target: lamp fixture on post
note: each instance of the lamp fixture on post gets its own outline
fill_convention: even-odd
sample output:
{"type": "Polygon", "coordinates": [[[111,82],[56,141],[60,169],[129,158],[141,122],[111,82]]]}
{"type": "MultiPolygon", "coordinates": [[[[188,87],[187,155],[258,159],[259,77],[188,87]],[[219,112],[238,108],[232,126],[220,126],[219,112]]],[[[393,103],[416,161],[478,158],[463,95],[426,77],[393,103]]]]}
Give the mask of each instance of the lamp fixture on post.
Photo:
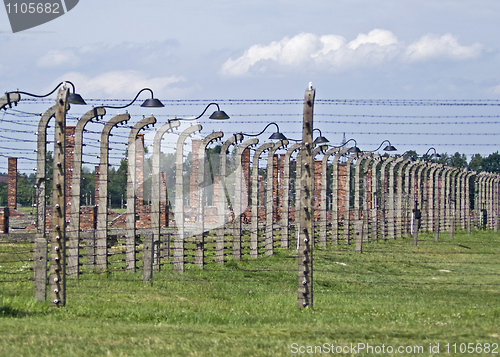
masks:
{"type": "Polygon", "coordinates": [[[316,145],[327,143],[330,141],[322,135],[321,130],[319,128],[315,128],[314,130],[313,128],[313,132],[315,131],[319,131],[319,136],[312,142],[316,145]]]}
{"type": "Polygon", "coordinates": [[[428,156],[430,151],[432,150],[435,152],[428,158],[434,158],[432,157],[440,158],[441,156],[441,155],[437,153],[436,149],[433,147],[429,148],[428,151],[421,157],[424,157],[428,156]]]}
{"type": "Polygon", "coordinates": [[[150,99],[146,99],[141,105],[141,107],[164,107],[164,106],[159,99],[154,98],[153,91],[149,88],[142,88],[137,94],[133,100],[129,103],[123,106],[103,106],[104,108],[117,109],[123,109],[128,107],[134,103],[142,92],[144,91],[148,91],[152,94],[150,99]]]}
{"type": "Polygon", "coordinates": [[[71,85],[73,91],[68,94],[67,102],[71,104],[82,105],[86,105],[86,103],[82,97],[81,96],[81,95],[75,92],[75,87],[73,83],[69,81],[63,81],[58,84],[52,91],[47,94],[43,95],[38,95],[22,91],[18,91],[8,92],[6,93],[7,95],[16,93],[19,94],[24,94],[32,97],[39,98],[43,98],[47,97],[52,94],[62,85],[67,83],[71,85]]]}
{"type": "Polygon", "coordinates": [[[340,149],[345,146],[350,142],[353,141],[355,144],[355,146],[348,149],[347,152],[352,154],[354,153],[358,154],[362,152],[357,146],[357,144],[356,140],[351,138],[341,145],[336,148],[340,149]]]}
{"type": "Polygon", "coordinates": [[[199,119],[203,116],[210,106],[214,105],[217,106],[217,110],[212,113],[209,118],[209,119],[216,120],[226,120],[230,118],[224,111],[221,111],[219,106],[217,103],[213,102],[214,103],[209,103],[205,108],[201,114],[195,117],[189,118],[179,118],[169,119],[169,122],[174,120],[185,121],[195,120],[199,119]]]}
{"type": "Polygon", "coordinates": [[[270,136],[269,139],[274,140],[287,140],[287,139],[279,130],[279,126],[274,122],[272,122],[266,125],[266,126],[260,133],[256,134],[252,134],[240,133],[240,134],[251,137],[255,137],[260,135],[265,132],[267,128],[271,125],[275,125],[277,129],[277,131],[270,136]]]}
{"type": "Polygon", "coordinates": [[[354,141],[355,145],[355,146],[348,149],[348,152],[354,154],[354,153],[358,154],[362,152],[357,146],[357,143],[355,139],[349,139],[343,145],[339,146],[342,147],[348,144],[349,142],[354,141]]]}
{"type": "MultiPolygon", "coordinates": [[[[426,157],[427,157],[430,159],[434,157],[439,158],[441,157],[441,155],[437,153],[436,149],[432,147],[425,153],[425,154],[420,157],[417,156],[416,159],[413,155],[409,157],[405,160],[413,162],[417,161],[417,159],[422,159],[426,157]],[[429,152],[432,150],[435,152],[429,156],[429,152]]],[[[410,151],[406,151],[402,156],[403,156],[410,151]]]]}
{"type": "Polygon", "coordinates": [[[383,145],[384,143],[388,143],[388,145],[382,150],[387,151],[397,151],[397,149],[393,146],[392,145],[389,140],[384,140],[377,149],[370,151],[371,152],[375,152],[379,150],[383,145]]]}

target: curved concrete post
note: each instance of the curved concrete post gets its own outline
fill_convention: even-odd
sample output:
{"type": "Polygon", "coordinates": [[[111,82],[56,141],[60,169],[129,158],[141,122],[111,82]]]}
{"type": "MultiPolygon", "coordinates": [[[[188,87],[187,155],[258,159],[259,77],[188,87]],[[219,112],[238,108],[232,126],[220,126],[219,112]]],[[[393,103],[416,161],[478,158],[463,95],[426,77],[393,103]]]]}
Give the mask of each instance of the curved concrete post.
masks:
{"type": "MultiPolygon", "coordinates": [[[[302,177],[302,157],[299,151],[299,155],[297,155],[296,166],[296,183],[295,187],[296,191],[295,212],[296,223],[295,227],[297,228],[295,230],[297,242],[299,242],[300,232],[298,229],[298,215],[301,209],[301,202],[299,198],[301,197],[301,193],[303,186],[298,184],[299,178],[302,177]]],[[[326,150],[327,146],[323,145],[313,149],[312,154],[313,165],[315,165],[315,159],[316,155],[325,150],[326,150]]],[[[313,217],[312,221],[313,225],[313,230],[315,225],[314,218],[314,211],[313,213],[313,217]]],[[[314,185],[314,177],[313,178],[313,190],[315,190],[314,185]]],[[[314,176],[314,171],[315,171],[314,166],[312,170],[314,176]]],[[[315,204],[313,204],[313,211],[315,208],[315,204]]],[[[310,194],[312,194],[314,198],[314,192],[310,194]]]]}
{"type": "Polygon", "coordinates": [[[274,240],[273,234],[274,228],[273,220],[274,212],[273,186],[274,176],[274,155],[277,150],[288,145],[288,140],[280,140],[279,142],[275,143],[273,147],[269,150],[267,164],[267,176],[266,199],[266,215],[265,238],[265,255],[266,257],[270,256],[274,254],[274,248],[273,244],[274,240]]]}
{"type": "Polygon", "coordinates": [[[108,212],[108,186],[109,138],[111,130],[120,123],[127,123],[131,116],[127,113],[112,117],[105,125],[101,134],[100,145],[99,183],[98,192],[97,213],[96,242],[96,268],[101,271],[107,270],[107,248],[108,232],[107,228],[108,212]]]}
{"type": "Polygon", "coordinates": [[[500,178],[498,174],[493,174],[493,178],[492,182],[493,188],[492,208],[493,208],[494,216],[493,227],[494,233],[498,233],[499,217],[500,212],[499,209],[500,200],[499,193],[499,186],[500,178]]]}
{"type": "Polygon", "coordinates": [[[339,241],[339,229],[338,231],[339,223],[339,206],[338,202],[339,194],[339,174],[338,169],[339,161],[340,157],[344,155],[348,152],[349,148],[344,148],[335,154],[334,159],[332,165],[333,172],[332,173],[332,244],[338,245],[339,241]]]}
{"type": "Polygon", "coordinates": [[[387,235],[387,226],[386,222],[387,222],[386,214],[388,195],[387,190],[388,192],[389,185],[386,185],[386,166],[396,159],[395,157],[390,157],[382,161],[380,176],[380,196],[381,200],[380,205],[381,216],[380,221],[380,234],[381,238],[385,240],[387,235]]]}
{"type": "Polygon", "coordinates": [[[465,214],[466,228],[469,235],[471,232],[471,213],[470,208],[471,210],[470,193],[470,181],[471,177],[476,175],[476,172],[472,171],[473,172],[467,172],[467,174],[465,178],[465,193],[466,191],[465,200],[465,214]]]}
{"type": "Polygon", "coordinates": [[[429,214],[428,212],[430,204],[429,203],[429,183],[428,185],[429,177],[429,173],[432,164],[428,162],[425,167],[422,171],[421,178],[422,181],[421,186],[422,193],[421,210],[421,227],[427,231],[429,231],[428,222],[428,218],[429,214]]]}
{"type": "Polygon", "coordinates": [[[491,219],[489,220],[490,222],[490,226],[489,224],[490,229],[494,229],[494,223],[496,219],[494,205],[495,194],[494,190],[494,186],[495,174],[491,173],[490,175],[489,184],[489,193],[490,191],[489,198],[489,205],[491,214],[490,215],[491,219]]]}
{"type": "Polygon", "coordinates": [[[373,196],[371,191],[372,189],[372,184],[373,175],[370,169],[370,164],[373,165],[372,161],[380,160],[380,154],[373,154],[367,157],[364,162],[363,173],[363,188],[364,186],[363,195],[363,211],[362,215],[363,223],[363,242],[369,242],[369,223],[372,210],[373,206],[373,196]]]}
{"type": "Polygon", "coordinates": [[[196,251],[195,249],[194,265],[202,269],[203,269],[205,262],[204,263],[205,237],[205,214],[204,210],[205,204],[205,187],[207,186],[205,182],[205,160],[207,147],[213,142],[219,140],[224,136],[223,132],[219,131],[210,134],[204,138],[200,147],[198,157],[199,157],[197,194],[198,192],[198,202],[192,204],[193,206],[197,205],[198,207],[196,217],[195,237],[196,251]]]}
{"type": "Polygon", "coordinates": [[[481,172],[481,175],[478,184],[479,188],[480,206],[480,211],[481,223],[481,227],[485,226],[484,225],[484,221],[485,217],[484,218],[484,213],[486,210],[486,187],[485,180],[486,182],[487,173],[485,172],[481,172]]]}
{"type": "MultiPolygon", "coordinates": [[[[156,123],[156,118],[150,117],[142,119],[133,126],[129,134],[128,143],[127,187],[126,227],[126,271],[135,272],[136,268],[136,193],[136,143],[138,132],[147,125],[152,125],[156,123]]],[[[153,249],[152,242],[152,235],[149,237],[145,237],[144,241],[143,256],[143,261],[144,267],[149,267],[152,262],[153,249]]],[[[149,281],[143,274],[143,280],[149,281]]],[[[149,271],[151,269],[145,269],[149,271]]]]}
{"type": "Polygon", "coordinates": [[[413,224],[414,222],[413,211],[418,205],[418,181],[417,176],[418,178],[418,172],[425,163],[418,160],[410,169],[410,197],[408,203],[409,218],[408,223],[411,228],[409,232],[413,234],[413,224]]]}
{"type": "Polygon", "coordinates": [[[350,202],[351,194],[350,196],[351,184],[351,165],[353,160],[358,158],[358,154],[354,152],[348,159],[346,163],[346,177],[345,190],[344,213],[344,217],[343,232],[345,244],[349,245],[350,243],[350,202]]]}
{"type": "Polygon", "coordinates": [[[41,237],[45,238],[46,230],[46,225],[45,221],[46,215],[46,141],[48,122],[56,115],[57,104],[46,111],[42,116],[39,122],[37,136],[37,170],[36,177],[37,193],[36,191],[37,199],[37,234],[41,237]]]}
{"type": "Polygon", "coordinates": [[[283,190],[283,200],[282,207],[283,211],[281,223],[281,247],[288,249],[289,247],[289,208],[290,174],[290,160],[291,156],[295,151],[299,150],[302,144],[300,143],[296,143],[289,148],[286,153],[284,158],[282,186],[283,190]]]}
{"type": "MultiPolygon", "coordinates": [[[[423,184],[422,184],[424,173],[428,165],[428,163],[427,162],[423,162],[419,167],[417,170],[416,174],[417,184],[416,188],[417,206],[416,208],[421,210],[421,213],[423,210],[423,203],[424,199],[423,184]]],[[[420,222],[422,223],[422,218],[420,222]]]]}
{"type": "Polygon", "coordinates": [[[372,166],[371,191],[372,198],[371,201],[371,242],[378,242],[379,231],[378,218],[379,205],[378,188],[379,188],[378,181],[378,175],[377,166],[383,162],[383,157],[378,154],[378,159],[373,161],[372,166]]]}
{"type": "Polygon", "coordinates": [[[176,172],[175,195],[175,216],[176,232],[174,240],[174,260],[173,264],[174,271],[184,272],[184,240],[187,235],[185,231],[184,211],[183,172],[184,143],[188,136],[202,130],[202,126],[200,124],[196,124],[185,129],[179,136],[176,147],[176,172]]]}
{"type": "Polygon", "coordinates": [[[413,199],[412,194],[414,185],[413,181],[414,171],[419,162],[410,162],[406,167],[405,173],[404,188],[403,221],[402,231],[405,235],[410,233],[411,219],[411,214],[413,207],[413,199]]]}
{"type": "Polygon", "coordinates": [[[446,212],[447,200],[446,196],[447,196],[446,192],[447,188],[447,178],[450,168],[445,166],[442,167],[441,176],[441,181],[440,179],[441,185],[440,194],[439,223],[438,221],[439,227],[439,231],[446,231],[446,212]]]}
{"type": "MultiPolygon", "coordinates": [[[[36,183],[37,225],[34,252],[34,271],[35,299],[42,301],[46,301],[47,273],[47,254],[48,244],[46,236],[46,145],[47,127],[51,118],[55,117],[57,109],[57,104],[47,110],[42,116],[39,122],[37,136],[37,160],[36,183]]],[[[6,98],[5,106],[9,100],[6,98]]]]}
{"type": "Polygon", "coordinates": [[[492,174],[488,172],[488,175],[485,181],[486,191],[486,199],[487,219],[487,228],[490,229],[492,228],[492,222],[494,218],[493,216],[492,207],[492,174]]]}
{"type": "Polygon", "coordinates": [[[466,174],[462,169],[457,173],[456,180],[456,220],[455,225],[461,229],[464,229],[465,224],[464,223],[464,203],[465,187],[464,178],[466,174]]]}
{"type": "MultiPolygon", "coordinates": [[[[394,194],[395,184],[395,176],[394,172],[396,166],[404,161],[404,157],[400,157],[390,163],[389,170],[389,175],[388,190],[389,188],[388,197],[389,206],[388,209],[388,235],[389,239],[396,239],[396,224],[395,220],[397,207],[396,207],[396,202],[394,194]]],[[[400,165],[404,167],[404,164],[400,165]]]]}
{"type": "MultiPolygon", "coordinates": [[[[156,249],[160,244],[161,239],[160,226],[160,201],[161,197],[160,190],[160,169],[161,141],[165,133],[172,132],[174,128],[178,128],[181,124],[179,120],[172,120],[162,125],[156,132],[153,142],[153,157],[151,183],[151,229],[153,232],[153,243],[156,249]]],[[[155,270],[160,270],[160,258],[159,249],[155,251],[153,262],[155,270]]],[[[169,206],[167,193],[165,196],[166,206],[169,206]]],[[[167,208],[167,216],[166,218],[167,226],[169,217],[167,208]]]]}
{"type": "Polygon", "coordinates": [[[4,96],[0,97],[0,110],[5,109],[8,105],[10,109],[11,107],[12,109],[12,104],[17,105],[21,98],[19,94],[20,93],[6,93],[4,96]]]}
{"type": "Polygon", "coordinates": [[[435,229],[434,217],[435,209],[435,188],[434,190],[435,184],[435,173],[439,166],[440,165],[436,163],[432,163],[429,172],[428,196],[427,226],[427,229],[432,233],[435,229]]]}
{"type": "Polygon", "coordinates": [[[436,164],[436,169],[432,178],[434,182],[434,192],[433,215],[433,228],[432,226],[434,232],[435,242],[439,241],[440,224],[441,210],[441,196],[442,190],[439,183],[443,181],[439,178],[444,174],[444,166],[440,164],[436,164]]]}
{"type": "Polygon", "coordinates": [[[489,206],[488,187],[489,173],[486,172],[485,171],[481,181],[482,197],[482,209],[484,209],[486,213],[485,224],[483,222],[484,228],[488,228],[489,221],[490,219],[489,210],[489,206]]]}
{"type": "Polygon", "coordinates": [[[452,191],[451,184],[452,186],[452,181],[451,177],[454,172],[454,168],[449,168],[449,169],[446,174],[446,197],[445,195],[446,203],[446,225],[445,223],[446,230],[450,231],[452,222],[452,191]]]}
{"type": "MultiPolygon", "coordinates": [[[[79,251],[80,229],[80,202],[81,182],[82,160],[83,134],[86,124],[95,118],[102,117],[107,113],[103,107],[98,107],[92,109],[84,114],[78,121],[75,129],[73,161],[71,187],[71,194],[69,212],[69,220],[68,243],[67,252],[68,260],[67,275],[78,278],[79,268],[79,251]]],[[[94,239],[86,243],[93,248],[94,243],[94,239]]]]}
{"type": "MultiPolygon", "coordinates": [[[[230,201],[226,185],[226,167],[228,151],[230,146],[242,141],[244,135],[240,134],[234,134],[225,141],[222,146],[219,157],[218,193],[217,212],[217,235],[215,255],[215,262],[219,264],[224,264],[224,243],[226,218],[228,212],[227,208],[230,201]]],[[[235,205],[234,209],[235,213],[233,235],[233,245],[235,240],[241,242],[241,207],[240,209],[242,188],[240,182],[235,182],[235,205]],[[236,229],[238,225],[240,229],[236,229]]],[[[241,167],[241,154],[238,155],[236,163],[241,167]]]]}
{"type": "Polygon", "coordinates": [[[405,160],[398,166],[398,172],[396,186],[397,195],[396,200],[396,223],[395,227],[396,233],[396,238],[403,238],[403,228],[404,224],[403,221],[403,217],[406,217],[406,211],[407,207],[406,202],[406,194],[404,190],[403,181],[404,176],[406,180],[405,172],[409,172],[407,168],[411,165],[410,161],[405,160]]]}
{"type": "MultiPolygon", "coordinates": [[[[160,270],[161,262],[161,258],[159,252],[159,247],[161,239],[160,214],[161,186],[160,181],[161,141],[165,133],[172,132],[174,128],[178,128],[180,125],[180,120],[171,120],[159,128],[156,133],[154,138],[153,145],[152,168],[151,200],[151,227],[153,238],[153,242],[155,254],[153,260],[153,265],[156,270],[160,270]]],[[[168,207],[169,203],[167,192],[165,192],[166,207],[168,207]]],[[[168,224],[169,216],[167,208],[166,220],[167,226],[168,224]]]]}
{"type": "MultiPolygon", "coordinates": [[[[360,176],[361,170],[361,164],[364,160],[366,162],[371,162],[372,153],[365,153],[357,159],[355,166],[355,180],[354,211],[354,220],[358,220],[362,218],[361,207],[360,200],[361,202],[361,174],[360,176]]],[[[363,193],[365,190],[363,188],[363,193]]]]}
{"type": "MultiPolygon", "coordinates": [[[[321,184],[320,205],[320,220],[319,224],[320,226],[319,245],[325,248],[327,241],[327,214],[328,210],[327,203],[327,178],[328,160],[331,155],[338,152],[339,148],[333,147],[325,153],[322,162],[322,175],[321,179],[322,185],[321,184]]],[[[301,145],[300,143],[295,145],[301,145]]]]}
{"type": "MultiPolygon", "coordinates": [[[[366,211],[361,212],[360,199],[361,201],[361,183],[360,178],[361,164],[363,161],[367,162],[371,161],[372,153],[366,153],[357,159],[355,166],[355,183],[354,206],[354,212],[355,226],[358,222],[363,219],[363,220],[361,226],[361,245],[364,238],[365,231],[364,224],[367,221],[363,218],[366,218],[366,211]]],[[[365,180],[363,180],[363,195],[366,190],[365,180]]],[[[364,199],[363,202],[364,205],[364,199]]]]}
{"type": "Polygon", "coordinates": [[[442,227],[442,231],[449,231],[451,212],[451,175],[454,168],[447,167],[444,173],[443,179],[444,179],[443,183],[444,189],[444,212],[443,217],[444,221],[442,227]]]}
{"type": "MultiPolygon", "coordinates": [[[[255,137],[244,142],[238,146],[235,161],[237,165],[235,172],[235,197],[234,204],[233,241],[233,257],[236,261],[241,259],[241,247],[242,225],[242,216],[248,206],[248,198],[250,182],[246,181],[244,176],[245,174],[242,161],[243,152],[253,146],[257,145],[259,140],[255,137]],[[243,204],[243,198],[245,201],[243,204]]],[[[216,249],[216,262],[220,264],[224,264],[224,232],[221,233],[218,238],[216,249]]],[[[226,193],[219,197],[219,206],[221,201],[224,205],[223,212],[225,215],[225,208],[227,204],[226,193]]],[[[224,225],[225,216],[219,218],[224,218],[222,221],[222,229],[224,229],[224,225]]],[[[220,174],[222,180],[224,178],[221,172],[220,174]]]]}
{"type": "Polygon", "coordinates": [[[276,144],[271,142],[269,143],[265,143],[256,149],[256,151],[253,157],[251,178],[252,184],[252,206],[251,227],[250,250],[250,255],[253,259],[258,257],[258,202],[259,193],[258,190],[259,162],[260,156],[264,151],[269,150],[276,144]]]}

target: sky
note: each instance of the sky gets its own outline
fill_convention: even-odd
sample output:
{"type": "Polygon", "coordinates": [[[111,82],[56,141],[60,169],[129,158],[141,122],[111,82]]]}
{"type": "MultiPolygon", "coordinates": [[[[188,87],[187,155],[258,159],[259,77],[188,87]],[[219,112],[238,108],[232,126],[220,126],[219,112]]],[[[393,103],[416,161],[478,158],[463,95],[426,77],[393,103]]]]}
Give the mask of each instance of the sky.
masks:
{"type": "MultiPolygon", "coordinates": [[[[70,109],[70,124],[93,106],[113,100],[131,100],[141,88],[150,87],[166,107],[154,110],[131,106],[132,124],[152,112],[162,125],[168,118],[197,116],[209,102],[217,101],[232,118],[222,123],[202,119],[204,134],[220,129],[228,136],[235,132],[258,133],[268,122],[275,121],[288,138],[300,138],[304,93],[311,81],[316,91],[315,124],[334,145],[353,137],[362,150],[373,150],[386,138],[402,153],[412,149],[423,155],[431,146],[440,152],[487,155],[498,150],[500,82],[500,40],[499,34],[500,2],[493,0],[382,0],[319,0],[307,2],[292,0],[241,0],[237,2],[226,0],[168,2],[157,0],[107,2],[94,0],[81,0],[75,8],[59,18],[29,30],[12,34],[6,10],[0,9],[0,91],[20,90],[38,94],[48,93],[61,81],[70,80],[90,105],[70,109]]],[[[35,155],[27,150],[35,146],[36,134],[29,132],[37,124],[37,116],[8,111],[0,115],[1,141],[0,172],[5,171],[8,156],[21,156],[22,170],[28,170],[35,155]],[[33,138],[33,142],[15,141],[14,138],[33,138]]],[[[42,113],[52,105],[49,101],[35,102],[23,101],[14,109],[29,113],[42,113]]],[[[88,140],[95,140],[103,125],[89,126],[88,140]]],[[[128,134],[126,129],[119,129],[116,144],[123,146],[128,134]]],[[[151,144],[154,131],[150,129],[146,135],[147,144],[151,144]]],[[[117,146],[112,162],[116,163],[121,154],[117,146]]],[[[105,121],[118,111],[109,111],[105,121]]],[[[94,155],[90,145],[86,155],[94,155]]],[[[268,137],[262,134],[261,143],[268,137]]]]}

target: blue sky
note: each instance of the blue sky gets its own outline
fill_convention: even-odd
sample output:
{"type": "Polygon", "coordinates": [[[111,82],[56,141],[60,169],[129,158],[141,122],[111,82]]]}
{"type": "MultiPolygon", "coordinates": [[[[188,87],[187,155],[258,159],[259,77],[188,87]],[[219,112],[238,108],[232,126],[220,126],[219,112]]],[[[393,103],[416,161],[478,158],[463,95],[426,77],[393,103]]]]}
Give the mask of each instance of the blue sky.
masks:
{"type": "MultiPolygon", "coordinates": [[[[219,99],[302,99],[308,83],[312,81],[317,91],[316,99],[383,99],[500,100],[499,35],[500,2],[493,0],[428,1],[398,0],[301,1],[289,0],[263,1],[258,0],[233,2],[226,0],[167,2],[158,0],[106,2],[94,0],[81,0],[75,8],[60,18],[30,30],[12,34],[5,10],[0,12],[0,88],[5,91],[18,89],[34,93],[46,93],[62,80],[71,80],[84,98],[99,99],[132,99],[139,89],[149,86],[161,100],[219,99]]],[[[498,130],[496,106],[401,107],[377,106],[335,106],[317,104],[316,113],[324,115],[316,126],[329,133],[331,142],[337,143],[345,132],[367,150],[386,138],[398,143],[400,152],[413,149],[423,154],[431,144],[442,152],[486,155],[497,150],[495,134],[498,130]],[[358,119],[370,116],[373,125],[340,123],[358,119]],[[462,125],[425,125],[439,120],[468,122],[462,125]],[[492,124],[471,124],[481,120],[480,116],[489,116],[492,124]],[[458,134],[453,136],[435,134],[451,132],[458,134]],[[422,134],[417,138],[409,132],[422,134]],[[414,120],[402,117],[415,116],[414,120]]],[[[276,106],[233,105],[226,110],[237,123],[206,123],[206,130],[241,131],[259,132],[268,119],[254,115],[274,113],[282,131],[295,138],[300,137],[301,104],[276,106]]],[[[168,107],[157,112],[160,119],[178,115],[196,115],[203,109],[197,106],[185,107],[168,107]]],[[[132,106],[133,120],[147,114],[132,106]]],[[[83,114],[88,108],[73,108],[75,116],[83,114]]],[[[31,103],[17,108],[34,109],[31,103]]],[[[46,104],[35,111],[43,111],[50,106],[46,104]]]]}

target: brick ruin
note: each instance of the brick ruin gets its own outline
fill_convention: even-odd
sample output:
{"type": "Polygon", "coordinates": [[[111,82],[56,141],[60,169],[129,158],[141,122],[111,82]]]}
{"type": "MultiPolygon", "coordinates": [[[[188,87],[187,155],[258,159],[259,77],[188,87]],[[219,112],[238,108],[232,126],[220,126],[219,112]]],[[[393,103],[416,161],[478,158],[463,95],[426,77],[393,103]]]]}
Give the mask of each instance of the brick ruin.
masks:
{"type": "MultiPolygon", "coordinates": [[[[151,226],[151,206],[144,204],[144,135],[139,133],[136,144],[136,228],[147,228],[151,226]]],[[[199,150],[202,144],[202,140],[192,140],[192,170],[189,183],[190,189],[188,205],[184,207],[186,217],[188,221],[195,222],[199,197],[198,190],[199,170],[199,150]]],[[[272,184],[273,202],[273,222],[279,222],[283,214],[283,188],[282,184],[285,154],[273,156],[272,184]]],[[[250,151],[248,147],[242,154],[242,166],[245,186],[242,190],[242,205],[246,208],[241,217],[243,223],[251,223],[251,210],[249,206],[250,172],[250,151]]],[[[72,192],[71,181],[72,175],[75,127],[66,127],[66,199],[68,205],[72,192]]],[[[166,200],[167,192],[165,172],[161,172],[160,209],[160,225],[165,228],[173,217],[166,200]]],[[[314,167],[314,191],[315,221],[319,220],[320,212],[322,169],[322,160],[316,160],[314,167]]],[[[338,215],[341,220],[344,216],[345,190],[347,168],[346,164],[338,164],[338,215]]],[[[205,223],[217,223],[217,207],[219,198],[219,177],[214,176],[214,193],[209,206],[204,207],[205,223]]],[[[80,206],[80,230],[95,230],[96,220],[96,206],[80,206]]],[[[17,161],[9,159],[9,210],[11,214],[15,208],[15,192],[16,176],[10,172],[17,172],[17,161]]],[[[266,182],[259,174],[258,181],[259,198],[258,205],[258,222],[265,222],[266,218],[265,190],[266,182]]],[[[126,214],[120,215],[110,209],[108,213],[110,220],[110,226],[117,228],[126,228],[126,214]]],[[[99,176],[99,164],[95,169],[95,201],[97,201],[99,176]]],[[[295,217],[295,207],[289,206],[289,218],[292,223],[295,217]]],[[[51,210],[47,208],[47,229],[51,228],[51,210]]],[[[66,210],[67,219],[69,219],[69,210],[66,210]]],[[[328,209],[328,218],[332,216],[328,209]]],[[[290,162],[292,168],[295,162],[290,162]]],[[[372,195],[368,195],[370,202],[372,195]]]]}

